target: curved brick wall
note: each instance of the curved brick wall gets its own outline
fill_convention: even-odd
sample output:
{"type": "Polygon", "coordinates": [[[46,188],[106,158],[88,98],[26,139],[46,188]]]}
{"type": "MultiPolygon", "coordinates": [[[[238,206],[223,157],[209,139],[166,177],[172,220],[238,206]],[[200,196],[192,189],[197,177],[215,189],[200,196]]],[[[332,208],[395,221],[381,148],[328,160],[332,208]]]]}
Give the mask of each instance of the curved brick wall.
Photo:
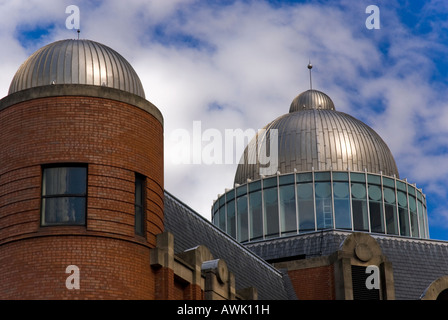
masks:
{"type": "Polygon", "coordinates": [[[51,298],[128,298],[133,299],[152,298],[154,294],[154,276],[150,267],[149,250],[155,246],[155,236],[163,230],[163,125],[159,115],[149,102],[139,101],[138,106],[129,103],[134,96],[120,91],[119,96],[124,102],[115,99],[116,92],[109,88],[97,88],[98,92],[88,96],[79,95],[79,85],[72,95],[66,95],[71,86],[63,87],[63,95],[57,95],[58,85],[45,88],[30,89],[25,96],[20,92],[14,97],[8,96],[0,102],[0,272],[0,298],[16,299],[51,298]],[[41,185],[42,165],[53,163],[84,163],[88,165],[87,194],[87,226],[40,226],[41,185]],[[146,237],[136,236],[134,230],[134,190],[135,172],[145,175],[146,179],[146,237]],[[68,290],[65,286],[65,268],[69,265],[76,265],[80,268],[81,290],[68,290]]]}

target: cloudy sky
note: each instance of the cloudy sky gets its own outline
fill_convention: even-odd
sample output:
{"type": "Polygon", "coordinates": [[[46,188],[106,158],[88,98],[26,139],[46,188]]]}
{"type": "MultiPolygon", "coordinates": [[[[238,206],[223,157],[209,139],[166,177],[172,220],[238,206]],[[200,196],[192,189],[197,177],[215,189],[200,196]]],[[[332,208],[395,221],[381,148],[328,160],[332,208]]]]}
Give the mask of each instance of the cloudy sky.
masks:
{"type": "Polygon", "coordinates": [[[152,0],[64,1],[0,0],[0,97],[5,96],[14,73],[25,59],[38,48],[56,40],[78,37],[76,31],[66,29],[66,6],[75,5],[80,9],[81,37],[101,42],[119,52],[132,64],[142,80],[147,99],[156,105],[165,117],[165,186],[168,191],[210,220],[211,203],[227,188],[231,188],[239,156],[235,156],[231,163],[206,163],[206,159],[193,157],[179,151],[192,146],[195,132],[206,142],[208,132],[221,133],[224,146],[226,130],[256,130],[288,111],[293,98],[309,88],[308,61],[313,63],[313,88],[324,91],[333,99],[337,110],[349,113],[373,127],[386,141],[395,157],[401,176],[424,190],[429,207],[430,234],[433,239],[448,239],[448,80],[448,3],[442,0],[422,1],[364,0],[314,1],[244,1],[152,0]],[[368,29],[366,7],[373,4],[379,7],[379,29],[368,29]],[[191,133],[190,140],[179,140],[179,132],[191,133]]]}

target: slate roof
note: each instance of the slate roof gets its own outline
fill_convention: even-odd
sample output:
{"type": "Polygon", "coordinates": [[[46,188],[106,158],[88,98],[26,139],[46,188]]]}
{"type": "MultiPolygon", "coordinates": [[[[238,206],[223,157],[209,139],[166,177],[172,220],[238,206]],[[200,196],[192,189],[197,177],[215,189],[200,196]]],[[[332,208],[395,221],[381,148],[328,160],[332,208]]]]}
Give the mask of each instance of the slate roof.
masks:
{"type": "MultiPolygon", "coordinates": [[[[397,300],[415,300],[420,298],[428,286],[437,278],[448,275],[448,241],[418,239],[370,234],[377,240],[384,254],[392,264],[394,274],[395,290],[395,296],[397,300]]],[[[284,257],[305,255],[306,258],[329,255],[338,250],[350,232],[329,230],[325,231],[251,243],[245,245],[265,260],[279,259],[284,257]]]]}
{"type": "Polygon", "coordinates": [[[204,245],[209,249],[215,259],[219,258],[225,260],[229,270],[235,275],[235,284],[237,290],[249,287],[256,287],[258,292],[258,300],[278,300],[297,299],[290,283],[288,276],[275,268],[216,227],[210,222],[169,193],[165,190],[165,230],[171,232],[174,236],[174,247],[175,253],[181,252],[199,245],[204,245]]]}

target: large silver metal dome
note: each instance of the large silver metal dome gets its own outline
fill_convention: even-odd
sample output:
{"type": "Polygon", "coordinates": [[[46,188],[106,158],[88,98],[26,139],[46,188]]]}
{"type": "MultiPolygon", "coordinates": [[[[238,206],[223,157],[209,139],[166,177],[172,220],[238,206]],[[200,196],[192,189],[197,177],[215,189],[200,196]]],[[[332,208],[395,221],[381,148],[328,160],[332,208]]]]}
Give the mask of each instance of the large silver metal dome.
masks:
{"type": "Polygon", "coordinates": [[[10,85],[9,94],[34,87],[55,84],[78,84],[104,86],[129,92],[145,98],[145,94],[140,80],[134,69],[122,56],[112,49],[102,44],[89,40],[68,40],[57,41],[41,48],[31,55],[21,66],[16,73],[10,85]]]}
{"type": "MultiPolygon", "coordinates": [[[[364,123],[345,113],[336,111],[330,98],[326,99],[327,96],[313,90],[315,92],[307,91],[305,95],[306,100],[310,98],[323,99],[321,104],[300,104],[306,108],[296,108],[292,105],[289,113],[281,116],[267,125],[261,133],[253,138],[246,148],[236,172],[235,183],[244,184],[248,179],[255,180],[260,178],[260,169],[266,167],[266,163],[260,163],[260,159],[269,155],[259,154],[267,151],[259,147],[263,141],[268,149],[269,147],[272,130],[276,128],[278,136],[278,164],[277,169],[282,173],[292,173],[295,169],[299,172],[318,170],[365,171],[372,173],[377,173],[381,172],[385,175],[400,177],[392,154],[387,145],[375,131],[364,123]]],[[[294,101],[304,98],[300,95],[294,101]]]]}

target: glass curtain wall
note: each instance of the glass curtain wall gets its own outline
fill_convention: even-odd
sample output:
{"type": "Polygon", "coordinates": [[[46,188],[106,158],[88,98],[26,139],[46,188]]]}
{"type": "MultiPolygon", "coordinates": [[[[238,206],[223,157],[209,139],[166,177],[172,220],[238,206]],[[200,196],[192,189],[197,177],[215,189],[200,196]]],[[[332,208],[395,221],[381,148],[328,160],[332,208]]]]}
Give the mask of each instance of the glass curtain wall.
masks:
{"type": "Polygon", "coordinates": [[[241,242],[254,241],[333,228],[338,229],[397,235],[409,237],[429,238],[425,197],[419,189],[403,180],[364,172],[347,172],[315,171],[317,172],[294,173],[269,177],[238,186],[222,195],[213,205],[213,223],[241,242]]]}

